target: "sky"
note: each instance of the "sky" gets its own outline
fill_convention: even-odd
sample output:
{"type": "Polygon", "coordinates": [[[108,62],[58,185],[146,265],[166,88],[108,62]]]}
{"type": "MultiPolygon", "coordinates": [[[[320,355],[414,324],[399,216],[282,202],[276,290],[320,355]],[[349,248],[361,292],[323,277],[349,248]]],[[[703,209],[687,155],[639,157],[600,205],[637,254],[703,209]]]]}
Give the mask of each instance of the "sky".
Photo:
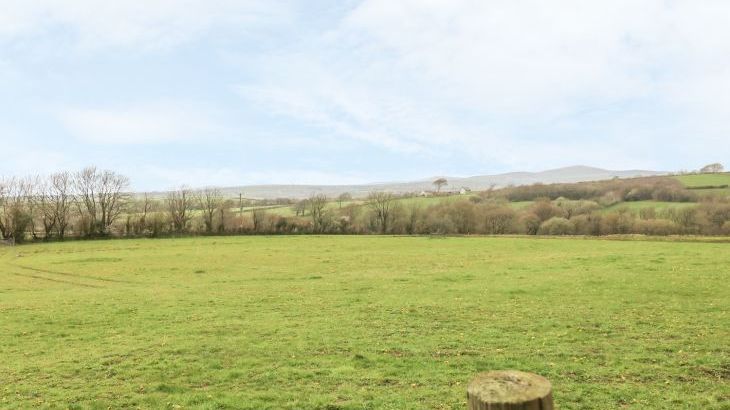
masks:
{"type": "Polygon", "coordinates": [[[612,169],[692,170],[710,162],[730,162],[730,2],[725,0],[503,1],[477,0],[184,0],[0,0],[0,175],[44,174],[94,165],[127,174],[136,190],[166,189],[185,184],[189,186],[267,184],[340,184],[421,179],[435,175],[464,176],[540,170],[580,164],[612,169]]]}

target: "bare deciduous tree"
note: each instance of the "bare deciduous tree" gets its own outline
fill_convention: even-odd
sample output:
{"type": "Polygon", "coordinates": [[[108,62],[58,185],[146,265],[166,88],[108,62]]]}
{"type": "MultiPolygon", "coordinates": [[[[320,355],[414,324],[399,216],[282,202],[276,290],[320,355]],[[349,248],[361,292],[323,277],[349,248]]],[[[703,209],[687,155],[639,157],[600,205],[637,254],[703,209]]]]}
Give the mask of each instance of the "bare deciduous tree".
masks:
{"type": "Polygon", "coordinates": [[[139,231],[142,232],[146,230],[147,224],[147,218],[149,213],[152,209],[153,205],[153,201],[149,193],[145,192],[142,197],[141,206],[141,210],[140,208],[141,214],[139,220],[139,231]]]}
{"type": "Polygon", "coordinates": [[[53,210],[56,221],[56,230],[59,239],[63,240],[65,236],[67,228],[70,223],[72,203],[74,199],[73,184],[73,180],[71,174],[65,171],[52,174],[50,177],[50,193],[53,204],[53,210]]]}
{"type": "Polygon", "coordinates": [[[129,186],[128,178],[109,170],[98,171],[96,167],[87,167],[75,174],[73,180],[75,189],[77,193],[77,205],[79,212],[88,218],[88,225],[90,233],[97,235],[107,235],[111,226],[121,213],[123,207],[125,196],[124,190],[129,186]]]}
{"type": "Polygon", "coordinates": [[[42,177],[35,175],[37,176],[29,176],[20,180],[21,188],[24,194],[24,198],[25,210],[29,219],[28,226],[28,230],[34,240],[37,239],[36,219],[40,211],[40,206],[39,197],[41,186],[43,183],[42,177]]]}
{"type": "Polygon", "coordinates": [[[152,214],[153,210],[158,208],[158,203],[150,193],[145,192],[138,195],[133,199],[129,201],[127,208],[127,222],[126,226],[127,234],[142,235],[152,233],[152,228],[153,216],[152,214]]]}
{"type": "Polygon", "coordinates": [[[12,222],[9,211],[11,207],[10,202],[11,192],[14,188],[14,179],[0,179],[0,239],[6,239],[10,237],[10,229],[12,222]]]}
{"type": "Polygon", "coordinates": [[[187,225],[191,218],[190,212],[192,208],[193,200],[193,195],[191,190],[185,186],[181,186],[180,188],[168,192],[166,200],[172,230],[179,233],[187,230],[187,225]]]}
{"type": "Polygon", "coordinates": [[[369,194],[366,204],[374,213],[374,215],[379,225],[381,233],[387,233],[392,216],[392,211],[395,198],[393,194],[388,192],[373,192],[369,194]]]}
{"type": "Polygon", "coordinates": [[[226,228],[226,219],[229,218],[230,212],[234,205],[233,201],[229,199],[222,202],[218,208],[219,218],[218,228],[217,229],[219,233],[225,232],[226,228]]]}
{"type": "Polygon", "coordinates": [[[70,215],[73,201],[72,182],[71,174],[67,172],[59,172],[51,175],[46,179],[38,178],[34,185],[34,193],[31,200],[35,203],[36,212],[43,226],[44,239],[51,239],[55,233],[61,241],[66,236],[66,230],[70,222],[70,215]]]}
{"type": "Polygon", "coordinates": [[[484,214],[484,232],[488,234],[508,234],[511,227],[516,219],[517,215],[513,209],[505,207],[494,207],[486,210],[484,214]]]}
{"type": "Polygon", "coordinates": [[[39,180],[37,185],[35,187],[35,192],[33,196],[33,199],[36,203],[40,220],[43,226],[44,239],[46,240],[51,238],[56,229],[57,219],[55,209],[55,202],[53,195],[50,179],[46,180],[39,180]]]}
{"type": "Polygon", "coordinates": [[[313,231],[316,233],[321,233],[326,229],[327,225],[327,212],[326,214],[327,197],[323,194],[318,194],[310,197],[308,201],[311,216],[313,225],[313,231]]]}
{"type": "Polygon", "coordinates": [[[408,209],[407,219],[405,223],[405,228],[406,232],[410,235],[414,234],[418,232],[418,224],[421,217],[422,211],[421,207],[418,202],[412,202],[408,209]]]}
{"type": "Polygon", "coordinates": [[[352,200],[352,196],[351,194],[346,192],[347,193],[343,193],[338,196],[337,200],[340,210],[342,207],[342,203],[345,202],[352,200]]]}
{"type": "Polygon", "coordinates": [[[12,238],[18,241],[22,241],[27,228],[31,222],[31,218],[25,207],[25,203],[28,197],[27,186],[23,181],[16,178],[11,178],[4,180],[0,180],[0,235],[5,239],[12,238]]]}
{"type": "Polygon", "coordinates": [[[213,220],[216,212],[221,206],[223,199],[219,189],[210,187],[205,187],[199,194],[198,198],[203,215],[203,220],[205,227],[207,233],[212,233],[214,228],[213,220]]]}
{"type": "Polygon", "coordinates": [[[253,228],[254,232],[258,232],[262,230],[263,224],[266,217],[266,212],[264,208],[256,208],[251,211],[253,228]]]}
{"type": "Polygon", "coordinates": [[[305,199],[297,202],[294,206],[295,215],[298,216],[302,216],[306,215],[306,211],[309,206],[309,203],[307,199],[305,199]]]}
{"type": "Polygon", "coordinates": [[[472,234],[476,227],[476,212],[475,205],[470,201],[457,201],[449,206],[446,214],[453,224],[458,234],[472,234]]]}

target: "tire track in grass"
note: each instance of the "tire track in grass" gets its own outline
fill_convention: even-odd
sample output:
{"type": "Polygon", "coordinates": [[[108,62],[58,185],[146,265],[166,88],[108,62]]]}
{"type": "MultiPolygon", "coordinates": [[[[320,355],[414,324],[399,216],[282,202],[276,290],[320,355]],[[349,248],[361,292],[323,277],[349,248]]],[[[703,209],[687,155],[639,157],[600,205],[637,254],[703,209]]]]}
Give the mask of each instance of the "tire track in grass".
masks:
{"type": "Polygon", "coordinates": [[[135,284],[141,284],[138,282],[105,278],[96,277],[96,276],[76,274],[31,267],[10,263],[9,265],[22,269],[29,270],[41,273],[59,275],[73,277],[81,279],[89,279],[99,281],[116,283],[135,284]]]}
{"type": "Polygon", "coordinates": [[[42,275],[14,272],[7,272],[16,276],[70,285],[91,288],[104,288],[103,283],[140,284],[136,282],[120,280],[96,277],[97,276],[84,275],[48,270],[26,266],[11,262],[12,258],[12,253],[6,252],[2,252],[0,260],[7,266],[19,269],[45,274],[47,275],[42,275]],[[45,276],[51,274],[71,278],[91,280],[101,282],[100,284],[94,284],[45,276]]]}
{"type": "Polygon", "coordinates": [[[83,283],[64,280],[35,275],[27,274],[23,274],[15,272],[11,272],[11,274],[16,276],[36,279],[54,282],[77,286],[93,288],[102,288],[102,286],[95,285],[83,283]]]}

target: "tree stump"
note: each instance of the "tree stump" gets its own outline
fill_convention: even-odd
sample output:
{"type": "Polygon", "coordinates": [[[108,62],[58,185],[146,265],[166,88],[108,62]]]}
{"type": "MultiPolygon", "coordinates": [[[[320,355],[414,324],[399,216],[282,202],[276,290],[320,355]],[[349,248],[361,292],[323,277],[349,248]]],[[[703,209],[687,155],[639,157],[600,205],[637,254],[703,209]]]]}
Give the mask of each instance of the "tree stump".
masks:
{"type": "Polygon", "coordinates": [[[553,410],[551,383],[545,378],[535,374],[513,370],[505,370],[480,373],[468,384],[467,393],[469,410],[553,410]]]}

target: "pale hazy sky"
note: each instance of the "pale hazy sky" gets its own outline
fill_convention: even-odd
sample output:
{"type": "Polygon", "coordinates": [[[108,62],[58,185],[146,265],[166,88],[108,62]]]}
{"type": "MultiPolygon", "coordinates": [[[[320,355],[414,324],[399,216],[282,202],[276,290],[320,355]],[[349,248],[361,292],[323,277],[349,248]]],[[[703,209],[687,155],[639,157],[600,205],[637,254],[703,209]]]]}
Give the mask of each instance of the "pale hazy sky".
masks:
{"type": "Polygon", "coordinates": [[[264,183],[344,183],[410,179],[438,175],[473,175],[584,164],[608,168],[693,169],[712,161],[730,162],[730,0],[531,1],[385,0],[344,1],[202,0],[0,0],[0,175],[41,173],[93,164],[125,173],[137,189],[162,189],[185,183],[195,186],[264,183]]]}

